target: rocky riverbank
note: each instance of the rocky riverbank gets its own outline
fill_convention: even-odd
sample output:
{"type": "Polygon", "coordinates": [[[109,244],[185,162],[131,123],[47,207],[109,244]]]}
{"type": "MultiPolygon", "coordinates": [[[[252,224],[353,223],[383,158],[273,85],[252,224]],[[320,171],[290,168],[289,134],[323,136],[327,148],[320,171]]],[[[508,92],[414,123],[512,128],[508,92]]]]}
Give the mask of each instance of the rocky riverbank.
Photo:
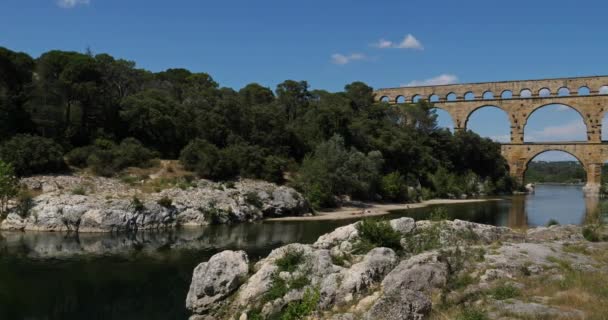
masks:
{"type": "Polygon", "coordinates": [[[194,226],[230,223],[258,220],[269,217],[306,214],[310,212],[307,202],[298,192],[291,188],[261,181],[243,180],[232,183],[217,183],[206,180],[196,180],[182,186],[170,188],[152,193],[143,192],[118,180],[95,177],[63,176],[42,176],[23,179],[21,183],[40,194],[23,203],[15,203],[7,216],[0,225],[1,230],[40,231],[107,232],[170,229],[179,226],[194,226]]]}
{"type": "MultiPolygon", "coordinates": [[[[520,231],[462,221],[415,221],[410,218],[401,218],[386,222],[359,222],[339,228],[321,237],[312,245],[290,244],[272,251],[269,256],[253,264],[243,251],[223,251],[195,268],[186,304],[193,313],[192,319],[249,319],[385,319],[602,319],[608,310],[608,294],[605,284],[608,279],[608,242],[586,242],[579,226],[550,226],[520,231]]],[[[593,232],[603,232],[600,227],[593,232]]]]}

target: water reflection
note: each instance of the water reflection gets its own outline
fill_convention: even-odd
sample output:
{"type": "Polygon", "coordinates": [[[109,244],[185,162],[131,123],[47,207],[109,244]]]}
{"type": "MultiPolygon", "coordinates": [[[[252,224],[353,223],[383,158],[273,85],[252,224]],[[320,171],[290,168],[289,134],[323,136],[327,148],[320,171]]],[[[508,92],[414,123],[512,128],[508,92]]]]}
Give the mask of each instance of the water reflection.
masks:
{"type": "MultiPolygon", "coordinates": [[[[551,219],[563,224],[582,224],[588,219],[598,216],[600,204],[600,199],[592,197],[584,197],[581,185],[538,185],[535,194],[504,197],[499,200],[479,203],[468,203],[443,206],[451,219],[459,219],[500,226],[505,226],[516,228],[531,226],[545,226],[551,219]]],[[[427,219],[434,206],[410,211],[395,211],[399,215],[412,217],[417,220],[427,219]]]]}

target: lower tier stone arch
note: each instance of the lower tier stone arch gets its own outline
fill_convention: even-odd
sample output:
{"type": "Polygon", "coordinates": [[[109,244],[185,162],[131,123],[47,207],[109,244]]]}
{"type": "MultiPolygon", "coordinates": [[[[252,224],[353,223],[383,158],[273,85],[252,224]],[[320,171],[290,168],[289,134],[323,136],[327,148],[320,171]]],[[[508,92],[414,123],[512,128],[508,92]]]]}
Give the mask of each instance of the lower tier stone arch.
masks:
{"type": "Polygon", "coordinates": [[[598,143],[573,142],[569,143],[559,142],[561,143],[535,143],[513,144],[502,144],[501,149],[502,155],[507,161],[510,173],[519,183],[523,183],[526,170],[529,163],[533,158],[542,153],[549,151],[562,151],[570,154],[577,158],[581,163],[586,171],[587,181],[585,188],[585,194],[590,195],[598,195],[601,184],[601,169],[603,164],[608,158],[608,144],[598,143]]]}

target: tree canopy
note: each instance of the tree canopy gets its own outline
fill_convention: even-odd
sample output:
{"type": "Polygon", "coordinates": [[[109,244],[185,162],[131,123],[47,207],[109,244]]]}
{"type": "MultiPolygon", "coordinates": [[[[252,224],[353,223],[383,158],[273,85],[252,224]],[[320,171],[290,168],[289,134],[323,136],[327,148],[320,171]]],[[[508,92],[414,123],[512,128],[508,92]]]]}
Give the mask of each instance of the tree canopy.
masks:
{"type": "MultiPolygon", "coordinates": [[[[437,181],[436,173],[462,177],[474,175],[479,182],[508,190],[506,163],[500,154],[500,146],[471,132],[452,133],[438,127],[431,103],[391,105],[375,101],[372,88],[362,82],[348,83],[341,92],[312,90],[306,81],[285,80],[273,90],[256,83],[249,84],[238,91],[220,86],[209,74],[192,72],[185,69],[171,69],[155,73],[136,67],[135,62],[115,58],[109,55],[52,50],[36,58],[0,47],[0,157],[13,165],[19,175],[60,170],[59,158],[66,153],[70,165],[95,165],[118,170],[136,160],[147,164],[149,159],[135,154],[181,160],[185,167],[209,179],[230,179],[240,176],[283,182],[286,178],[309,192],[328,192],[318,203],[330,204],[335,195],[349,195],[356,198],[373,199],[382,198],[383,190],[391,190],[385,198],[400,199],[407,198],[394,192],[405,192],[408,187],[434,189],[433,181],[437,181]],[[24,149],[36,146],[29,154],[24,149]]],[[[469,188],[460,187],[451,189],[451,193],[469,188]]],[[[114,172],[102,170],[105,176],[114,172]]]]}

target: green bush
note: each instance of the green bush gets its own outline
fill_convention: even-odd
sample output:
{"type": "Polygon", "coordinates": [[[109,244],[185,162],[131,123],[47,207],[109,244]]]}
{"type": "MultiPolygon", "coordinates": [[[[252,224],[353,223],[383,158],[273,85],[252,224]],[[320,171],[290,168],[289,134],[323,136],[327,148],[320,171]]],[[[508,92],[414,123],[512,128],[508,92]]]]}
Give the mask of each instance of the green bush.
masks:
{"type": "Polygon", "coordinates": [[[448,220],[449,218],[448,210],[444,207],[437,207],[432,210],[429,216],[429,220],[437,222],[442,221],[448,220]]]}
{"type": "Polygon", "coordinates": [[[89,158],[94,151],[97,150],[96,147],[91,145],[92,146],[88,146],[76,148],[67,153],[65,157],[68,164],[79,168],[83,168],[87,167],[89,158]]]}
{"type": "Polygon", "coordinates": [[[349,195],[359,199],[372,199],[376,194],[381,179],[380,170],[384,161],[380,152],[374,151],[365,154],[353,148],[347,149],[343,138],[336,135],[327,141],[319,144],[312,153],[307,155],[303,161],[296,180],[296,187],[302,191],[315,209],[334,205],[333,196],[349,195]]]}
{"type": "Polygon", "coordinates": [[[597,231],[597,227],[592,225],[588,225],[588,226],[583,227],[582,232],[583,237],[588,241],[592,242],[596,242],[600,241],[600,237],[597,231]]]}
{"type": "Polygon", "coordinates": [[[140,167],[145,168],[154,165],[153,159],[157,157],[157,153],[146,148],[138,141],[133,138],[126,138],[120,144],[116,145],[112,141],[103,139],[97,139],[93,145],[74,149],[66,155],[67,160],[70,165],[81,167],[85,167],[85,162],[96,175],[105,176],[112,176],[119,171],[128,167],[140,167]]]}
{"type": "Polygon", "coordinates": [[[546,226],[549,227],[555,225],[560,225],[560,223],[555,219],[551,219],[547,222],[546,226]]]}
{"type": "Polygon", "coordinates": [[[370,219],[364,219],[356,225],[361,242],[368,248],[379,247],[385,247],[390,248],[396,251],[401,251],[402,249],[400,242],[401,238],[401,234],[392,228],[389,222],[384,220],[370,219]]]}
{"type": "Polygon", "coordinates": [[[279,272],[294,272],[300,264],[304,262],[304,252],[300,250],[292,249],[288,249],[283,256],[275,261],[275,264],[278,268],[279,272]]]}
{"type": "Polygon", "coordinates": [[[25,190],[18,193],[17,200],[16,212],[20,217],[25,218],[29,217],[31,210],[34,206],[34,202],[33,197],[30,192],[29,192],[25,190]]]}
{"type": "Polygon", "coordinates": [[[19,182],[14,173],[13,167],[9,164],[0,160],[0,217],[4,216],[6,213],[9,200],[17,194],[19,190],[19,182]]]}
{"type": "Polygon", "coordinates": [[[165,208],[170,208],[173,204],[172,199],[165,195],[160,199],[157,202],[159,205],[165,208]]]}
{"type": "Polygon", "coordinates": [[[285,310],[281,313],[280,320],[297,320],[304,319],[312,313],[316,309],[318,304],[320,300],[320,290],[316,288],[312,290],[310,288],[305,291],[302,300],[295,302],[290,302],[287,306],[285,310]]]}
{"type": "Polygon", "coordinates": [[[398,172],[393,172],[382,177],[381,188],[383,197],[387,200],[394,201],[402,201],[407,200],[408,193],[408,189],[405,177],[398,172]]]}
{"type": "Polygon", "coordinates": [[[487,315],[483,311],[476,308],[468,307],[467,308],[463,308],[462,312],[460,312],[456,318],[456,320],[485,320],[489,319],[487,315]]]}
{"type": "Polygon", "coordinates": [[[235,176],[236,174],[234,167],[229,161],[222,161],[219,149],[214,145],[203,139],[195,139],[188,144],[181,152],[180,157],[180,162],[187,170],[194,171],[201,177],[217,180],[231,178],[235,176]]]}
{"type": "Polygon", "coordinates": [[[142,201],[136,196],[134,196],[131,201],[130,206],[130,207],[134,212],[139,213],[143,212],[145,209],[145,207],[142,201]]]}
{"type": "Polygon", "coordinates": [[[26,135],[17,135],[3,143],[0,147],[0,159],[12,165],[16,174],[20,176],[45,173],[53,173],[65,169],[65,164],[63,158],[63,152],[61,147],[52,140],[38,136],[26,135]]]}
{"type": "Polygon", "coordinates": [[[263,203],[257,192],[251,191],[253,192],[249,192],[245,195],[245,199],[246,203],[247,203],[259,209],[260,209],[263,207],[263,203]]]}
{"type": "Polygon", "coordinates": [[[498,286],[491,290],[491,293],[494,298],[495,299],[500,300],[504,300],[512,298],[514,298],[520,295],[520,293],[519,289],[514,286],[510,284],[502,284],[498,286]]]}
{"type": "Polygon", "coordinates": [[[127,138],[122,140],[120,144],[112,150],[114,157],[112,165],[119,170],[129,167],[140,167],[145,168],[153,165],[152,159],[157,158],[158,154],[155,152],[148,149],[139,141],[133,138],[127,138]]]}
{"type": "Polygon", "coordinates": [[[72,194],[77,195],[86,195],[86,191],[85,187],[81,186],[78,186],[73,189],[72,190],[72,194]]]}

